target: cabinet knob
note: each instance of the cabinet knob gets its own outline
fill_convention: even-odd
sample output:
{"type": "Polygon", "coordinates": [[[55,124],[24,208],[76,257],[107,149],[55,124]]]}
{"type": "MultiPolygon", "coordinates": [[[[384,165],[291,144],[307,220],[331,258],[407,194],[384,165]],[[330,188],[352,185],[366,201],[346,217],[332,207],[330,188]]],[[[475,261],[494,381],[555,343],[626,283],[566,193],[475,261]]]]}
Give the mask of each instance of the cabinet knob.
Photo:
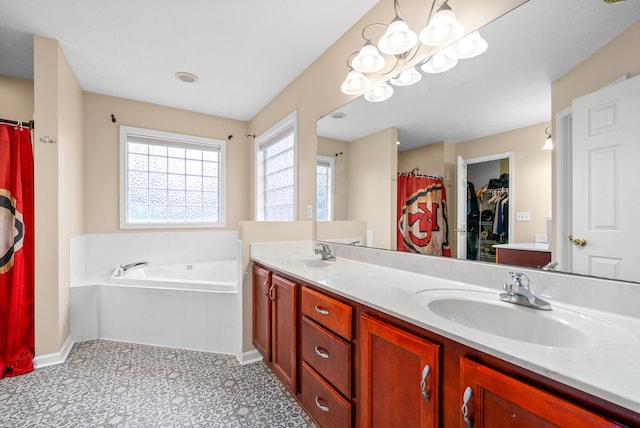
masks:
{"type": "Polygon", "coordinates": [[[328,352],[322,348],[315,346],[315,353],[322,358],[327,359],[329,359],[330,356],[328,352]]]}
{"type": "Polygon", "coordinates": [[[329,315],[329,311],[317,305],[316,305],[314,309],[319,313],[323,315],[329,315]]]}
{"type": "Polygon", "coordinates": [[[426,402],[429,402],[430,398],[430,394],[427,391],[427,389],[426,380],[430,372],[430,367],[427,363],[423,369],[420,384],[421,391],[423,397],[426,402]]]}
{"type": "Polygon", "coordinates": [[[463,420],[467,428],[472,428],[473,424],[472,420],[469,416],[468,404],[471,398],[473,390],[472,390],[471,386],[467,386],[463,394],[463,402],[461,410],[463,416],[463,420]]]}
{"type": "Polygon", "coordinates": [[[320,404],[320,399],[317,395],[315,398],[315,402],[318,408],[321,410],[325,412],[329,412],[330,410],[328,406],[323,406],[325,405],[320,404]]]}

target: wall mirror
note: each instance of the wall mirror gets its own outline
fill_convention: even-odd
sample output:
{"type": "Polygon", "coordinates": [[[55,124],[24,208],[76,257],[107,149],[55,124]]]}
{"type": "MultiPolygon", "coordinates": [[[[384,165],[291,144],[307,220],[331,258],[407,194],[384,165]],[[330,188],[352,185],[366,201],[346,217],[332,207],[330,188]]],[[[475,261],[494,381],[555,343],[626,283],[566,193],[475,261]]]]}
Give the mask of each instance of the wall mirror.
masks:
{"type": "MultiPolygon", "coordinates": [[[[422,80],[413,86],[394,87],[393,97],[383,102],[371,103],[361,97],[321,118],[317,123],[319,164],[318,195],[327,195],[327,205],[318,208],[317,239],[395,250],[397,173],[410,171],[442,177],[447,192],[449,233],[452,257],[456,257],[460,235],[454,230],[458,227],[457,198],[462,179],[458,177],[458,158],[480,160],[486,158],[511,156],[512,163],[495,176],[511,170],[509,241],[514,242],[532,242],[550,235],[554,261],[567,245],[559,244],[556,236],[546,231],[548,223],[553,231],[565,222],[562,210],[557,218],[547,220],[560,194],[554,197],[552,176],[556,173],[551,151],[543,151],[547,128],[552,129],[552,84],[567,74],[638,22],[640,15],[640,3],[627,1],[611,4],[601,1],[568,0],[560,2],[537,0],[529,1],[480,29],[480,35],[489,43],[486,52],[478,57],[462,60],[451,70],[437,74],[422,73],[422,80]],[[322,216],[331,221],[319,221],[322,216]]],[[[558,270],[571,273],[580,273],[568,262],[557,265],[558,270]]],[[[620,279],[640,282],[640,275],[620,279]]],[[[638,41],[631,51],[623,54],[636,55],[638,41]]],[[[610,277],[605,271],[593,275],[610,277]]],[[[557,138],[559,123],[552,131],[557,138]]]]}

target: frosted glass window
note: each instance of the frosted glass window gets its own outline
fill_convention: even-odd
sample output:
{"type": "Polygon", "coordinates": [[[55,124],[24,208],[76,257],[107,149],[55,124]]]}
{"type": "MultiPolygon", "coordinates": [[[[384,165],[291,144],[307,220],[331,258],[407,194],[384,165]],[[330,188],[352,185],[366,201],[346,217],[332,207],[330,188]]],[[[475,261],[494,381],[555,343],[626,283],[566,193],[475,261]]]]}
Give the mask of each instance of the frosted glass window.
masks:
{"type": "Polygon", "coordinates": [[[333,206],[334,192],[333,188],[334,158],[323,156],[317,156],[317,163],[316,188],[316,219],[319,221],[333,221],[333,206]]]}
{"type": "Polygon", "coordinates": [[[282,120],[271,129],[256,139],[256,148],[257,208],[256,216],[258,220],[275,221],[291,221],[296,220],[296,116],[295,113],[282,120]]]}
{"type": "Polygon", "coordinates": [[[225,165],[226,145],[225,141],[137,128],[120,126],[121,184],[121,228],[205,227],[225,227],[225,165]]]}

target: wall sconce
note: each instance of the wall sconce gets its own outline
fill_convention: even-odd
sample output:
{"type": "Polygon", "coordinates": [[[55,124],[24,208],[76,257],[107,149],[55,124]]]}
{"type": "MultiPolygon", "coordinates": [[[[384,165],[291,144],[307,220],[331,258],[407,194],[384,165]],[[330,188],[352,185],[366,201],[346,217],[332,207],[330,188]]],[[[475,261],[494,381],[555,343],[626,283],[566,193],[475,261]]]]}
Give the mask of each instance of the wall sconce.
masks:
{"type": "Polygon", "coordinates": [[[553,148],[553,144],[551,132],[550,127],[548,127],[545,129],[545,133],[547,137],[542,149],[545,150],[552,150],[553,148]]]}

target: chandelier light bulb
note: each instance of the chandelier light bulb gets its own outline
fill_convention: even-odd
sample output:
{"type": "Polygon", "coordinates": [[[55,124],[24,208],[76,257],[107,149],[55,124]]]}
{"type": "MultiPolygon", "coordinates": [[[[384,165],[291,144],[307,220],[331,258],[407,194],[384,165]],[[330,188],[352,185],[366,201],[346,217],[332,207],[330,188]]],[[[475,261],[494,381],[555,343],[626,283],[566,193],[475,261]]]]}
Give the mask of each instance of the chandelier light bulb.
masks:
{"type": "Polygon", "coordinates": [[[356,70],[363,73],[373,73],[382,69],[385,64],[385,60],[379,53],[377,49],[374,45],[367,43],[353,60],[351,66],[356,70]]]}
{"type": "Polygon", "coordinates": [[[450,55],[449,51],[445,49],[445,50],[436,53],[421,66],[422,70],[427,73],[439,73],[447,71],[451,69],[456,66],[459,60],[455,57],[450,55]]]}
{"type": "Polygon", "coordinates": [[[393,88],[384,82],[375,87],[369,91],[365,93],[364,97],[366,101],[373,102],[381,102],[386,100],[390,98],[393,94],[393,88]]]}
{"type": "Polygon", "coordinates": [[[419,38],[422,43],[432,46],[442,46],[450,44],[463,36],[464,32],[464,27],[457,20],[453,12],[446,2],[439,9],[425,28],[421,32],[419,38]]]}
{"type": "Polygon", "coordinates": [[[416,44],[418,39],[416,33],[412,31],[402,19],[396,17],[388,27],[384,35],[380,39],[378,43],[378,49],[383,53],[390,55],[395,55],[404,53],[413,48],[416,44]]]}
{"type": "Polygon", "coordinates": [[[344,94],[351,95],[357,95],[367,90],[371,83],[369,78],[364,75],[360,72],[355,70],[351,70],[348,74],[345,80],[341,86],[341,90],[344,94]]]}
{"type": "Polygon", "coordinates": [[[416,83],[421,80],[422,76],[415,68],[416,67],[411,67],[390,80],[390,83],[396,86],[408,86],[416,83]]]}
{"type": "Polygon", "coordinates": [[[485,52],[488,47],[488,43],[480,35],[477,30],[461,39],[452,46],[452,50],[455,56],[460,59],[465,59],[477,56],[485,52]]]}

